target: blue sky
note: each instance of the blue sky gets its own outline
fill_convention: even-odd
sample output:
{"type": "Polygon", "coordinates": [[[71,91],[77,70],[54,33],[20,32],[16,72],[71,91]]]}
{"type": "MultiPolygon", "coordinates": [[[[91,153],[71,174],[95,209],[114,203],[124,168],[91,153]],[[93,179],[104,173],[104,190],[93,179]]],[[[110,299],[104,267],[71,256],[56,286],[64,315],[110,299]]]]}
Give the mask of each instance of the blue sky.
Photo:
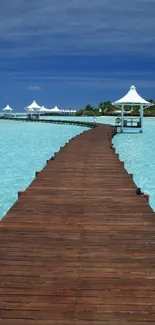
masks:
{"type": "Polygon", "coordinates": [[[106,100],[116,100],[127,92],[130,85],[134,84],[141,95],[146,98],[155,98],[155,21],[154,17],[155,9],[155,0],[149,0],[32,0],[1,0],[0,5],[0,108],[9,103],[16,111],[21,111],[34,99],[40,104],[50,108],[56,105],[62,108],[72,108],[79,109],[89,103],[95,106],[100,102],[106,100]]]}

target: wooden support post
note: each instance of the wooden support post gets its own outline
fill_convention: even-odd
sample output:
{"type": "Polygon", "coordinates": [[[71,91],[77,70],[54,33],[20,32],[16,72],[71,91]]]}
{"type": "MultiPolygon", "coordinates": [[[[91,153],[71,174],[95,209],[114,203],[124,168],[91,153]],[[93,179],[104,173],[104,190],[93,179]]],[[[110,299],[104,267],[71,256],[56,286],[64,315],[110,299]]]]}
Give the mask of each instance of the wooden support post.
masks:
{"type": "Polygon", "coordinates": [[[145,192],[143,195],[147,200],[149,203],[149,194],[145,194],[145,192]]]}
{"type": "Polygon", "coordinates": [[[25,191],[18,191],[18,200],[20,197],[24,192],[25,191]]]}

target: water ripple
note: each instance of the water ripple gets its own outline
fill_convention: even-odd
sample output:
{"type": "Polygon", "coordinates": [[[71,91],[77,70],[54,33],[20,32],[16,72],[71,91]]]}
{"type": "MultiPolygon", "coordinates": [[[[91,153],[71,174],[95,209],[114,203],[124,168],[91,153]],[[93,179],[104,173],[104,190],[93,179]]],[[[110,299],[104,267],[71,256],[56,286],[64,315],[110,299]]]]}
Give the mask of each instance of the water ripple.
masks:
{"type": "Polygon", "coordinates": [[[9,121],[0,121],[0,172],[0,219],[2,218],[17,199],[17,194],[19,190],[25,190],[34,178],[36,171],[41,169],[46,165],[46,160],[53,156],[55,152],[58,152],[60,148],[74,136],[88,129],[83,127],[66,125],[60,125],[37,123],[32,123],[9,121]]]}

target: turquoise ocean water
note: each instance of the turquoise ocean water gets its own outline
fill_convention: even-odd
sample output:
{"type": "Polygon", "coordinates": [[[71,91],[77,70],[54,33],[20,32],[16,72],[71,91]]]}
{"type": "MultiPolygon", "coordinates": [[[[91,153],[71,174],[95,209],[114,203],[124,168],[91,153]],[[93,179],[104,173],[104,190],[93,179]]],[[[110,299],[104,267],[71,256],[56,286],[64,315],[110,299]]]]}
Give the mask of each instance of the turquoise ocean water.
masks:
{"type": "Polygon", "coordinates": [[[144,118],[144,133],[124,134],[116,135],[113,141],[117,154],[119,152],[120,160],[125,162],[125,167],[128,172],[133,174],[133,179],[137,186],[142,188],[143,192],[150,194],[150,198],[149,203],[155,212],[155,118],[144,118]]]}
{"type": "Polygon", "coordinates": [[[58,152],[60,148],[74,136],[88,129],[84,127],[65,125],[19,122],[14,121],[0,120],[0,219],[2,218],[17,199],[17,194],[19,190],[25,190],[34,178],[35,172],[40,170],[46,165],[46,160],[53,156],[54,152],[58,152]]]}
{"type": "MultiPolygon", "coordinates": [[[[36,123],[30,123],[11,121],[0,121],[0,178],[0,217],[1,219],[17,199],[17,192],[20,190],[24,190],[32,181],[35,175],[35,171],[40,170],[45,166],[46,162],[55,152],[59,151],[60,146],[62,146],[71,138],[87,129],[79,126],[36,123]]],[[[134,175],[134,180],[138,187],[141,187],[144,192],[150,194],[150,205],[155,211],[155,125],[155,118],[146,118],[144,121],[144,133],[142,134],[137,133],[131,134],[119,134],[114,137],[113,142],[115,147],[120,156],[120,159],[125,162],[125,169],[134,175]]],[[[101,123],[110,124],[114,125],[115,117],[100,117],[96,120],[101,123]]],[[[93,117],[59,117],[63,119],[93,121],[93,117]]],[[[58,117],[50,117],[53,119],[58,119],[58,117]]]]}

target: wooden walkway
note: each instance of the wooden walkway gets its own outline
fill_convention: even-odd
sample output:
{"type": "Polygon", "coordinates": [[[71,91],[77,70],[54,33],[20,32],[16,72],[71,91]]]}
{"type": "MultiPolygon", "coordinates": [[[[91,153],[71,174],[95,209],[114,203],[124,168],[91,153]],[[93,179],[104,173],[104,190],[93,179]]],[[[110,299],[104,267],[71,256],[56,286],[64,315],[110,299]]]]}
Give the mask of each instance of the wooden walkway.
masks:
{"type": "MultiPolygon", "coordinates": [[[[39,119],[36,119],[23,118],[13,117],[5,117],[1,116],[0,119],[1,120],[7,120],[23,122],[42,123],[62,124],[76,125],[81,126],[93,128],[95,124],[92,120],[92,122],[79,120],[64,119],[60,119],[59,120],[59,116],[57,116],[58,119],[46,119],[43,117],[41,115],[39,119]]],[[[93,117],[92,118],[93,120],[93,117]]]]}
{"type": "Polygon", "coordinates": [[[114,128],[107,126],[100,125],[95,128],[78,136],[63,148],[56,155],[54,160],[49,161],[47,165],[23,194],[7,214],[0,224],[0,325],[123,325],[155,325],[155,215],[144,197],[136,195],[136,187],[130,175],[126,172],[114,151],[110,148],[111,138],[114,128]]]}

